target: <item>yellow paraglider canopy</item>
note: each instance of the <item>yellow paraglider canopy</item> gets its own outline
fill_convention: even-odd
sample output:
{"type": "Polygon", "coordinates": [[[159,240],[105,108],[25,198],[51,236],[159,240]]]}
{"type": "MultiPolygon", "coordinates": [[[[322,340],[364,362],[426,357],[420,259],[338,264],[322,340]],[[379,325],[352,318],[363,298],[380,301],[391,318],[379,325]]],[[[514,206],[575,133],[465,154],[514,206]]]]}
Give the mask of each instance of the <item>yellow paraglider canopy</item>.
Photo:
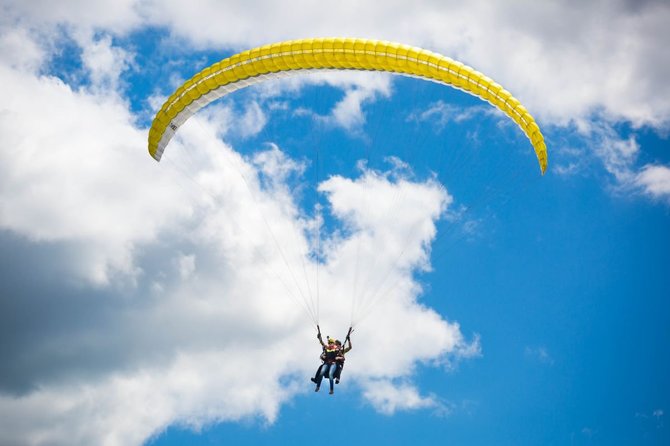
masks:
{"type": "Polygon", "coordinates": [[[170,96],[154,119],[149,134],[149,154],[159,162],[163,152],[176,131],[189,117],[214,100],[234,91],[265,80],[312,70],[355,70],[382,71],[420,78],[455,87],[487,101],[499,109],[516,122],[530,140],[538,159],[543,174],[547,168],[547,155],[543,135],[532,116],[513,96],[500,85],[476,70],[444,56],[423,49],[385,41],[349,38],[319,38],[281,42],[252,49],[229,57],[206,68],[187,81],[170,96]]]}

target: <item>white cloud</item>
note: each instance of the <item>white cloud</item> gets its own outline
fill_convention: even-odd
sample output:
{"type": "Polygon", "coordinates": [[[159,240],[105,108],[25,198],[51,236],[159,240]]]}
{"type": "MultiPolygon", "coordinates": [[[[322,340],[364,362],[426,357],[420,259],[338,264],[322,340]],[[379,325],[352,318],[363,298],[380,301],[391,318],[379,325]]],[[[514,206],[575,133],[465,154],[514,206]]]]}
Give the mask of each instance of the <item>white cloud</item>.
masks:
{"type": "Polygon", "coordinates": [[[35,42],[29,31],[24,28],[16,27],[18,28],[4,29],[0,28],[0,60],[9,67],[29,71],[35,71],[42,65],[46,54],[39,43],[35,42]]]}
{"type": "Polygon", "coordinates": [[[118,86],[120,76],[130,65],[133,59],[132,55],[123,49],[112,44],[112,38],[108,35],[98,38],[94,38],[89,35],[82,35],[78,39],[82,48],[82,60],[84,67],[88,70],[93,89],[116,90],[118,86]]]}
{"type": "Polygon", "coordinates": [[[256,366],[262,363],[283,363],[277,353],[268,356],[269,351],[240,353],[232,348],[212,352],[179,354],[166,367],[139,370],[131,375],[112,375],[98,382],[54,387],[50,386],[20,398],[0,396],[0,412],[3,416],[1,437],[3,444],[122,445],[140,445],[175,420],[191,428],[201,428],[203,424],[222,419],[231,420],[259,416],[271,421],[277,417],[280,404],[298,390],[295,381],[282,387],[276,380],[268,379],[266,368],[256,366]]]}
{"type": "Polygon", "coordinates": [[[397,384],[387,380],[379,380],[367,383],[364,395],[367,400],[380,412],[386,415],[392,415],[399,411],[423,409],[438,409],[445,407],[433,396],[421,396],[417,389],[412,385],[404,383],[397,384]]]}
{"type": "Polygon", "coordinates": [[[186,279],[192,276],[196,269],[196,257],[193,253],[189,255],[181,255],[178,259],[178,268],[181,279],[186,279]]]}
{"type": "Polygon", "coordinates": [[[133,244],[153,240],[164,223],[189,214],[190,206],[180,189],[144,156],[146,134],[133,126],[133,118],[119,97],[111,93],[75,91],[56,78],[35,76],[31,73],[0,66],[0,92],[4,98],[0,114],[3,142],[0,148],[0,182],[3,192],[0,198],[0,226],[35,240],[81,243],[83,251],[77,264],[83,275],[98,283],[106,283],[113,272],[135,273],[132,255],[133,244]]]}
{"type": "MultiPolygon", "coordinates": [[[[513,93],[538,118],[542,128],[552,133],[580,122],[594,122],[602,130],[627,121],[634,127],[649,126],[664,134],[670,126],[670,86],[665,80],[670,76],[670,61],[664,42],[670,39],[670,32],[665,25],[670,19],[670,8],[664,1],[652,1],[635,4],[621,0],[613,2],[601,1],[584,3],[546,2],[532,4],[509,2],[492,5],[487,1],[465,2],[421,2],[408,10],[403,2],[387,2],[382,6],[350,1],[340,2],[326,14],[322,14],[322,7],[307,1],[297,1],[287,10],[284,4],[260,2],[252,14],[240,3],[233,3],[222,9],[205,0],[200,9],[190,7],[188,12],[175,3],[150,15],[153,22],[167,23],[180,34],[198,44],[212,47],[231,46],[240,49],[269,42],[307,36],[341,35],[380,38],[425,47],[463,61],[491,77],[513,93]],[[223,20],[235,16],[234,25],[224,34],[205,15],[223,20]]],[[[607,130],[595,146],[586,147],[587,155],[594,153],[604,161],[604,166],[620,185],[628,188],[637,176],[636,154],[640,149],[635,134],[623,138],[614,130],[607,130]]],[[[366,101],[377,99],[364,90],[345,88],[345,97],[324,121],[357,132],[364,121],[363,107],[366,101]]],[[[582,170],[584,163],[559,164],[554,171],[562,175],[572,175],[582,170]]],[[[464,119],[447,109],[433,110],[434,119],[464,119]]],[[[554,148],[549,138],[550,161],[554,148]]],[[[586,136],[585,143],[596,142],[586,136]]]]}
{"type": "Polygon", "coordinates": [[[301,174],[305,171],[305,167],[304,163],[295,161],[289,158],[281,151],[277,145],[271,143],[268,150],[256,153],[253,157],[253,163],[270,179],[275,181],[275,187],[282,187],[284,182],[293,174],[301,174]]]}
{"type": "Polygon", "coordinates": [[[656,198],[670,198],[670,168],[662,165],[646,165],[637,176],[635,180],[636,184],[644,189],[646,193],[656,198]]]}
{"type": "MultiPolygon", "coordinates": [[[[458,341],[452,350],[451,350],[446,358],[446,364],[448,368],[453,369],[457,366],[460,361],[474,358],[482,356],[481,338],[479,334],[475,334],[471,342],[467,342],[461,334],[458,338],[458,341]]],[[[456,324],[457,328],[458,324],[456,324]]]]}
{"type": "Polygon", "coordinates": [[[622,138],[610,130],[605,131],[607,132],[602,132],[598,138],[596,152],[602,160],[606,169],[622,184],[629,183],[632,179],[634,163],[640,151],[639,145],[635,137],[622,138]]]}
{"type": "MultiPolygon", "coordinates": [[[[243,138],[253,137],[262,132],[268,120],[268,117],[259,102],[252,99],[237,105],[231,101],[226,101],[212,104],[199,112],[199,116],[206,117],[208,121],[216,125],[217,133],[219,137],[235,136],[243,138]]],[[[162,98],[159,105],[157,97],[152,103],[158,104],[158,110],[166,98],[162,98]]]]}
{"type": "Polygon", "coordinates": [[[667,82],[669,64],[664,45],[669,33],[664,24],[669,20],[670,10],[664,2],[646,2],[637,8],[626,2],[593,2],[577,4],[556,2],[538,4],[474,2],[423,2],[408,9],[404,3],[393,1],[381,5],[349,1],[340,2],[324,15],[322,5],[307,1],[294,1],[290,7],[272,2],[258,2],[255,8],[248,8],[245,2],[229,2],[224,6],[209,0],[187,5],[175,1],[161,2],[161,7],[148,7],[150,20],[167,24],[178,33],[200,45],[246,47],[279,40],[312,36],[342,35],[379,38],[428,47],[464,61],[500,82],[543,118],[565,123],[576,117],[588,117],[594,110],[602,109],[613,118],[657,126],[667,125],[670,114],[667,82]],[[223,33],[218,23],[228,23],[223,33]]]}
{"type": "MultiPolygon", "coordinates": [[[[371,76],[360,75],[354,82],[351,86],[345,87],[345,95],[335,106],[329,116],[321,118],[327,123],[340,126],[346,130],[353,131],[360,131],[360,129],[365,123],[365,118],[363,110],[364,104],[368,102],[374,102],[380,97],[389,97],[391,90],[390,77],[376,73],[371,76]]],[[[338,85],[338,83],[331,81],[331,85],[338,85]]]]}
{"type": "Polygon", "coordinates": [[[563,147],[557,146],[554,155],[557,161],[553,163],[551,169],[558,174],[568,176],[587,173],[593,170],[594,162],[603,167],[613,178],[616,189],[630,191],[635,182],[637,162],[642,149],[635,133],[621,135],[617,130],[615,125],[602,120],[591,121],[584,119],[575,120],[567,134],[579,138],[579,142],[569,144],[563,147]]]}
{"type": "Polygon", "coordinates": [[[51,30],[56,27],[64,25],[70,28],[90,31],[98,29],[105,29],[116,33],[129,31],[141,23],[141,19],[137,12],[138,5],[143,2],[136,0],[100,0],[93,2],[78,0],[61,0],[56,8],[49,0],[33,0],[28,2],[19,0],[3,0],[4,22],[19,22],[36,30],[51,30]]]}
{"type": "Polygon", "coordinates": [[[410,229],[418,229],[418,236],[430,240],[434,235],[435,229],[431,221],[416,221],[416,215],[409,213],[403,216],[397,207],[399,198],[411,197],[416,202],[405,204],[409,207],[425,210],[431,218],[437,218],[453,200],[444,188],[435,181],[429,180],[426,186],[413,183],[401,178],[395,182],[386,175],[373,171],[365,171],[365,175],[358,182],[338,176],[331,177],[320,186],[320,190],[328,194],[333,207],[334,214],[343,219],[348,220],[359,228],[368,229],[373,227],[380,231],[384,231],[384,226],[379,224],[387,219],[390,215],[394,215],[395,226],[402,228],[401,233],[408,233],[410,229]]]}
{"type": "MultiPolygon", "coordinates": [[[[332,107],[327,114],[320,114],[313,110],[299,108],[292,113],[297,116],[306,116],[327,127],[340,127],[353,134],[362,135],[362,128],[366,122],[365,105],[390,96],[392,91],[392,79],[387,73],[353,72],[336,73],[325,71],[316,71],[298,76],[291,76],[267,81],[254,87],[249,96],[235,104],[229,102],[224,105],[214,105],[207,108],[203,113],[218,114],[222,125],[221,135],[230,133],[243,137],[255,136],[262,132],[270,116],[276,112],[285,113],[289,106],[285,99],[298,96],[304,88],[316,86],[330,86],[343,91],[343,96],[332,107]],[[236,116],[236,121],[233,127],[230,122],[230,115],[236,107],[242,108],[241,116],[236,116]]],[[[318,93],[311,97],[318,102],[318,93]]]]}
{"type": "Polygon", "coordinates": [[[551,171],[563,176],[570,176],[575,174],[579,171],[580,167],[578,163],[574,162],[571,162],[566,165],[560,165],[562,164],[554,165],[551,171]]]}
{"type": "MultiPolygon", "coordinates": [[[[670,168],[660,164],[648,164],[640,168],[638,166],[638,160],[643,150],[634,132],[627,136],[622,136],[609,124],[582,121],[578,127],[578,132],[582,135],[588,147],[602,164],[606,171],[610,173],[615,180],[615,191],[623,191],[627,193],[643,191],[647,195],[657,199],[667,199],[670,195],[670,168]]],[[[554,169],[558,174],[569,175],[584,171],[589,165],[591,160],[585,159],[585,155],[581,150],[564,149],[562,155],[567,162],[567,166],[559,165],[554,169]]]]}
{"type": "Polygon", "coordinates": [[[364,119],[362,109],[362,103],[369,98],[369,94],[360,90],[349,90],[345,93],[345,97],[336,105],[332,112],[332,122],[336,123],[348,130],[351,130],[361,126],[364,122],[364,119]]]}
{"type": "Polygon", "coordinates": [[[429,121],[434,123],[438,130],[442,130],[449,122],[454,122],[458,123],[469,120],[480,114],[493,114],[498,113],[495,109],[485,106],[478,106],[465,108],[457,107],[440,100],[429,106],[427,110],[419,111],[414,111],[408,115],[408,121],[421,122],[429,121]]]}
{"type": "Polygon", "coordinates": [[[258,103],[254,101],[252,101],[248,103],[247,102],[245,111],[241,118],[238,122],[240,127],[239,126],[238,132],[244,137],[252,136],[258,134],[263,128],[267,122],[267,118],[258,103]]]}
{"type": "MultiPolygon", "coordinates": [[[[492,5],[484,0],[472,2],[423,2],[409,9],[399,0],[387,2],[382,6],[352,1],[340,2],[324,15],[323,5],[305,0],[282,3],[259,1],[250,9],[247,2],[229,0],[225,5],[209,0],[194,1],[187,5],[175,0],[82,3],[74,0],[60,3],[58,8],[49,8],[42,2],[7,2],[5,24],[20,23],[25,32],[42,35],[63,25],[74,34],[89,34],[94,30],[119,36],[148,25],[166,27],[182,46],[189,43],[199,48],[213,48],[218,50],[241,49],[274,41],[309,36],[347,35],[385,39],[426,47],[463,61],[490,76],[515,94],[539,120],[545,130],[560,129],[575,123],[592,121],[606,127],[622,122],[632,123],[634,127],[648,125],[662,133],[667,131],[670,121],[670,87],[667,82],[670,64],[664,42],[670,37],[666,24],[670,16],[670,8],[664,1],[649,1],[636,4],[622,0],[613,2],[601,1],[576,4],[553,1],[530,5],[515,2],[492,5]]],[[[364,105],[388,94],[385,89],[353,85],[341,87],[346,94],[329,116],[308,115],[353,132],[359,132],[365,120],[364,105]]],[[[633,135],[612,145],[611,150],[595,149],[617,181],[627,186],[635,177],[637,167],[612,164],[612,150],[619,151],[619,158],[637,144],[633,135]]],[[[249,107],[242,134],[255,134],[264,125],[263,116],[256,107],[249,107]]],[[[555,171],[565,176],[580,171],[579,163],[560,164],[555,171]]],[[[36,60],[28,50],[23,63],[36,60]]],[[[116,60],[122,60],[129,55],[116,54],[116,60]]]]}
{"type": "MultiPolygon", "coordinates": [[[[14,332],[13,342],[25,342],[28,356],[9,359],[26,386],[15,395],[0,395],[0,441],[4,444],[139,444],[173,422],[197,428],[205,423],[256,417],[273,422],[282,404],[297,393],[307,391],[302,379],[313,371],[319,351],[300,305],[313,299],[315,266],[306,230],[315,223],[301,215],[284,181],[305,168],[273,146],[247,161],[217,138],[221,126],[207,112],[186,122],[160,165],[146,155],[146,130],[137,128],[127,106],[113,90],[112,82],[101,82],[100,89],[75,91],[57,79],[2,65],[0,75],[4,100],[0,117],[4,142],[0,146],[0,225],[40,246],[54,241],[73,249],[53,260],[68,266],[58,291],[64,304],[69,300],[71,278],[85,278],[97,286],[78,285],[92,297],[77,303],[79,312],[91,311],[98,316],[67,319],[67,310],[49,314],[51,331],[14,332]],[[282,373],[273,378],[258,363],[282,364],[282,373]],[[124,278],[131,278],[134,286],[123,288],[124,278]]],[[[388,174],[363,170],[356,180],[336,176],[321,185],[335,212],[349,230],[325,237],[320,279],[323,292],[321,322],[329,329],[345,328],[350,321],[350,292],[357,271],[376,270],[372,278],[359,277],[382,292],[383,301],[361,324],[345,371],[352,382],[361,382],[379,410],[389,411],[439,407],[432,397],[421,397],[409,382],[416,361],[440,361],[465,346],[459,325],[416,303],[421,288],[411,278],[415,268],[429,268],[427,251],[435,233],[435,223],[452,199],[436,180],[409,181],[407,167],[397,160],[388,174]],[[412,351],[380,366],[375,355],[399,348],[412,351]],[[363,382],[381,380],[393,393],[385,401],[363,382]],[[383,339],[399,325],[413,327],[391,346],[383,339]],[[402,215],[395,228],[389,228],[382,214],[395,211],[402,215]],[[393,256],[378,263],[376,252],[388,248],[393,256]],[[398,376],[404,380],[395,392],[391,381],[398,376]],[[361,258],[355,261],[356,246],[360,246],[361,258]]],[[[43,296],[30,294],[25,305],[43,296]]]]}
{"type": "MultiPolygon", "coordinates": [[[[488,2],[427,3],[408,9],[402,1],[377,4],[346,1],[324,15],[322,2],[262,3],[251,9],[247,2],[108,1],[72,2],[5,1],[0,42],[0,135],[0,226],[39,245],[57,241],[72,249],[56,260],[70,267],[61,284],[65,292],[72,277],[89,279],[98,286],[80,288],[102,300],[87,304],[104,313],[100,320],[69,319],[55,311],[49,319],[70,322],[56,332],[17,332],[11,341],[26,337],[30,361],[13,357],[12,365],[38,361],[43,367],[31,367],[30,387],[21,394],[0,396],[0,440],[6,444],[137,444],[174,422],[196,427],[205,423],[253,417],[274,421],[282,404],[304,388],[301,378],[312,373],[319,350],[299,305],[313,296],[315,262],[308,256],[311,241],[304,233],[316,223],[301,215],[284,182],[287,172],[301,171],[275,147],[249,162],[217,138],[229,128],[206,111],[182,127],[161,166],[146,156],[146,129],[137,127],[124,99],[115,91],[120,74],[132,63],[132,52],[114,45],[112,36],[155,24],[202,47],[244,47],[305,35],[349,35],[397,40],[434,49],[467,62],[503,84],[546,121],[561,124],[581,119],[622,120],[664,128],[670,118],[666,42],[668,9],[663,3],[648,2],[632,15],[626,3],[492,5],[488,2]],[[36,75],[51,49],[44,38],[59,27],[76,36],[96,36],[77,41],[96,89],[76,91],[56,78],[36,75]],[[280,363],[286,374],[272,379],[258,363],[280,363]],[[103,294],[130,276],[136,285],[111,296],[103,294]]],[[[425,396],[409,381],[418,361],[444,363],[481,354],[479,338],[467,343],[458,325],[416,302],[422,290],[411,272],[431,268],[427,259],[436,224],[453,199],[435,180],[412,181],[407,176],[363,170],[359,179],[333,177],[320,186],[345,229],[324,240],[321,272],[323,326],[334,331],[349,324],[351,295],[358,296],[359,324],[345,374],[363,387],[366,399],[382,413],[442,407],[437,397],[425,396]],[[398,326],[411,327],[390,344],[398,326]],[[390,213],[396,225],[385,224],[390,213]]],[[[365,103],[390,95],[389,77],[372,75],[356,80],[324,80],[346,92],[327,119],[351,131],[363,123],[365,103]]],[[[622,181],[633,177],[652,194],[665,192],[665,172],[648,167],[637,177],[631,169],[639,148],[636,140],[603,131],[600,151],[608,169],[622,181]]],[[[250,108],[246,130],[251,136],[265,125],[262,109],[250,108]]]]}
{"type": "Polygon", "coordinates": [[[343,91],[344,96],[336,102],[328,114],[322,115],[313,110],[299,109],[294,113],[300,115],[307,116],[326,126],[340,127],[354,134],[361,134],[363,126],[366,122],[364,106],[383,98],[388,98],[392,91],[392,77],[385,73],[369,72],[340,72],[316,71],[303,76],[289,77],[261,84],[257,90],[259,99],[268,102],[268,109],[275,110],[281,109],[274,100],[278,96],[287,94],[295,94],[305,87],[317,85],[334,87],[343,91]]]}
{"type": "Polygon", "coordinates": [[[562,123],[589,116],[600,109],[613,120],[626,120],[638,125],[667,127],[670,117],[670,91],[667,82],[670,66],[665,45],[670,32],[665,25],[670,17],[670,9],[664,1],[649,1],[637,5],[624,1],[600,1],[584,3],[546,2],[531,5],[519,2],[492,4],[484,0],[473,2],[423,2],[410,8],[398,0],[380,4],[342,1],[324,13],[323,4],[302,0],[284,3],[257,0],[254,7],[243,1],[229,1],[224,4],[210,0],[195,1],[188,4],[175,0],[145,1],[60,2],[57,9],[42,1],[25,2],[7,0],[7,21],[19,21],[36,30],[63,24],[84,30],[101,29],[117,34],[150,24],[166,26],[173,32],[198,46],[216,48],[234,47],[241,49],[280,40],[310,36],[340,35],[386,39],[426,47],[466,62],[504,85],[545,121],[562,123]]]}
{"type": "MultiPolygon", "coordinates": [[[[210,123],[216,125],[216,134],[220,137],[226,136],[234,125],[237,117],[231,104],[224,102],[212,104],[199,112],[199,116],[203,117],[210,123]]],[[[166,98],[161,98],[160,104],[158,104],[158,98],[154,99],[154,103],[158,105],[155,111],[159,110],[166,98]]]]}

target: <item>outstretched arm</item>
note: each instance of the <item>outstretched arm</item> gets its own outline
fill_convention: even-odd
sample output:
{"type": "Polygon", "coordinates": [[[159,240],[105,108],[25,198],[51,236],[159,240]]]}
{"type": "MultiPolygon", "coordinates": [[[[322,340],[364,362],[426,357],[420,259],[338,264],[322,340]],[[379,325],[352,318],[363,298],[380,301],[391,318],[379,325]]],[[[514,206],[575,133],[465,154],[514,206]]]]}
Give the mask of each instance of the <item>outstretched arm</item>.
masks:
{"type": "Polygon", "coordinates": [[[326,346],[322,339],[322,337],[319,326],[317,325],[318,332],[317,337],[322,347],[325,348],[326,346]]]}

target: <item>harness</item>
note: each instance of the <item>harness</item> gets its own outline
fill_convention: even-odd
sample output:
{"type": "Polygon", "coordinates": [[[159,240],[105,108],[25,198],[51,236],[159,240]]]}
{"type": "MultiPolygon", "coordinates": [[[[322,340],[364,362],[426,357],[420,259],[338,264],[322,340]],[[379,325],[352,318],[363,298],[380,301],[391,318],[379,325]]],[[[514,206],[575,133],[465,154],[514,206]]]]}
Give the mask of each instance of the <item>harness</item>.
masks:
{"type": "MultiPolygon", "coordinates": [[[[349,339],[353,329],[351,326],[348,331],[343,344],[339,347],[335,344],[329,344],[323,347],[323,352],[320,358],[327,364],[332,364],[337,362],[337,357],[340,355],[342,364],[344,361],[344,345],[349,339]]],[[[318,338],[321,339],[321,334],[319,325],[317,325],[318,334],[318,338]]]]}
{"type": "Polygon", "coordinates": [[[338,347],[337,346],[333,346],[333,347],[328,346],[324,348],[325,360],[326,363],[330,364],[335,362],[338,355],[340,351],[338,347]]]}

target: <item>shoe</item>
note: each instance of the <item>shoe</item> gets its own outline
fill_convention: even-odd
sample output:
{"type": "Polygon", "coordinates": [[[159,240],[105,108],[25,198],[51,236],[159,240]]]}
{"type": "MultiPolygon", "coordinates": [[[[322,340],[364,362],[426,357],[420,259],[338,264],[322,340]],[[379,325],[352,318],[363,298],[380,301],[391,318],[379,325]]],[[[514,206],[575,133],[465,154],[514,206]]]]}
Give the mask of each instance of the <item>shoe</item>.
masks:
{"type": "Polygon", "coordinates": [[[315,392],[318,392],[320,390],[320,386],[317,385],[315,389],[315,392]]]}
{"type": "Polygon", "coordinates": [[[315,378],[313,377],[311,377],[310,380],[314,383],[316,383],[317,382],[315,378]]]}
{"type": "Polygon", "coordinates": [[[331,390],[329,392],[330,395],[334,394],[334,392],[335,391],[331,390]]]}
{"type": "Polygon", "coordinates": [[[336,379],[335,382],[337,384],[339,384],[340,380],[338,379],[336,379]]]}

